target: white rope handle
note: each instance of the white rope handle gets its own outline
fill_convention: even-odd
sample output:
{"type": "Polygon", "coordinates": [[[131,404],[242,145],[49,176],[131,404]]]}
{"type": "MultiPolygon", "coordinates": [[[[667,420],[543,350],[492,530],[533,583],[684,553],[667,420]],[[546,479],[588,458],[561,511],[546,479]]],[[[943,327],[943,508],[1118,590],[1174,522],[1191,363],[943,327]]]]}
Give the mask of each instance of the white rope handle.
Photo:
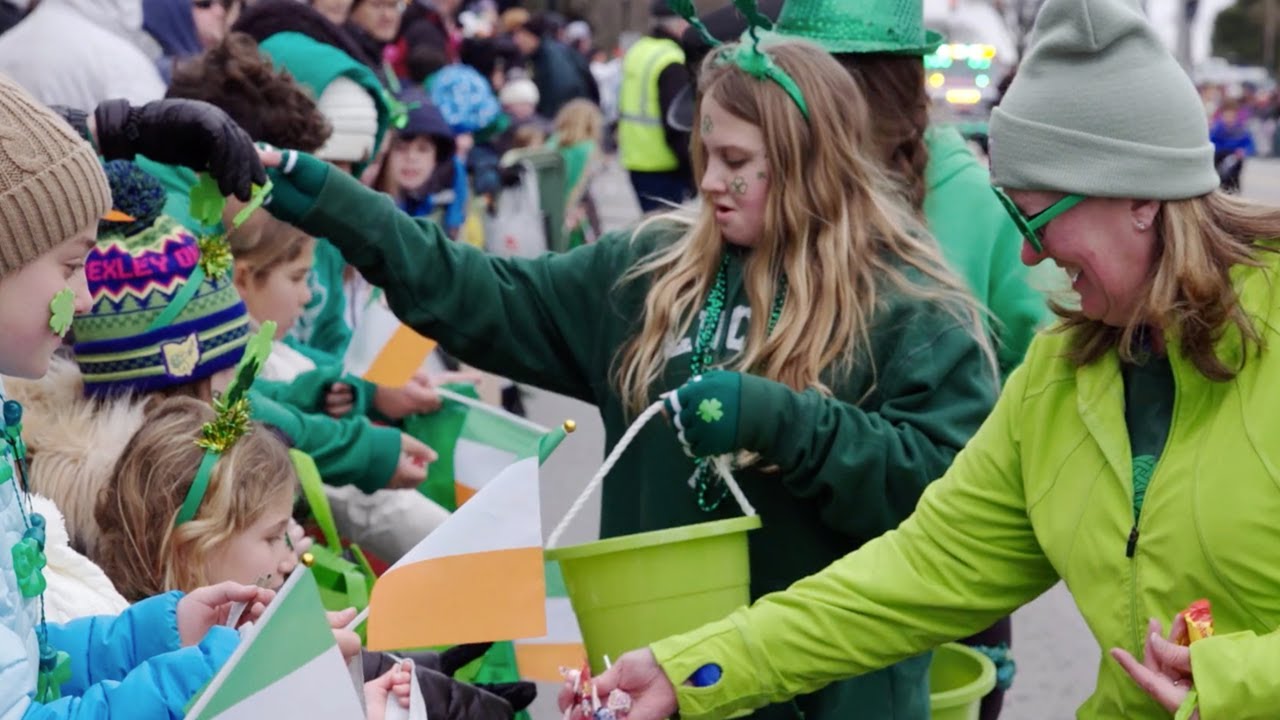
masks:
{"type": "MultiPolygon", "coordinates": [[[[547,549],[556,547],[564,532],[585,506],[588,500],[596,491],[630,444],[649,420],[661,413],[663,408],[663,402],[659,400],[645,410],[628,429],[582,492],[569,509],[564,517],[551,533],[546,544],[547,549]]],[[[753,516],[757,514],[732,476],[732,455],[722,455],[713,459],[712,464],[746,516],[753,516]]]]}

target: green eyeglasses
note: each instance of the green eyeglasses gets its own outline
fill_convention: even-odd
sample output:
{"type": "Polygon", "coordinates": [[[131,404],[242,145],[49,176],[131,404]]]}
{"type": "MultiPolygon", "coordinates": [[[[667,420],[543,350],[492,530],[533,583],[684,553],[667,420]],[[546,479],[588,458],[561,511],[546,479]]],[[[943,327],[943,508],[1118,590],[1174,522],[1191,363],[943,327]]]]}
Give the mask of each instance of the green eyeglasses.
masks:
{"type": "Polygon", "coordinates": [[[1040,232],[1049,222],[1086,199],[1085,195],[1069,194],[1045,209],[1030,216],[1026,216],[1017,206],[1010,197],[999,188],[992,185],[993,191],[1014,222],[1016,226],[1024,238],[1037,253],[1044,252],[1040,232]]]}

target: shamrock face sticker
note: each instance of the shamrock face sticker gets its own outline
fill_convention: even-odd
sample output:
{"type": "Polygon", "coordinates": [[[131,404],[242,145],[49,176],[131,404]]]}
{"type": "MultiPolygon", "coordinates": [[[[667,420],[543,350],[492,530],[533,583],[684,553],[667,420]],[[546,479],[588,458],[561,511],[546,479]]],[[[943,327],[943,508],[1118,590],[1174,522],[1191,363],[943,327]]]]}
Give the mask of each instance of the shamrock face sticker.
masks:
{"type": "Polygon", "coordinates": [[[698,407],[698,415],[703,422],[710,423],[714,423],[719,421],[724,417],[723,407],[721,401],[715,398],[703,400],[698,407]]]}
{"type": "Polygon", "coordinates": [[[739,176],[735,177],[730,185],[730,190],[737,195],[746,195],[748,188],[748,184],[745,178],[739,176]]]}
{"type": "Polygon", "coordinates": [[[74,291],[69,288],[64,288],[53,297],[50,303],[51,318],[49,324],[51,330],[60,337],[64,337],[70,328],[74,314],[74,306],[75,296],[74,291]]]}

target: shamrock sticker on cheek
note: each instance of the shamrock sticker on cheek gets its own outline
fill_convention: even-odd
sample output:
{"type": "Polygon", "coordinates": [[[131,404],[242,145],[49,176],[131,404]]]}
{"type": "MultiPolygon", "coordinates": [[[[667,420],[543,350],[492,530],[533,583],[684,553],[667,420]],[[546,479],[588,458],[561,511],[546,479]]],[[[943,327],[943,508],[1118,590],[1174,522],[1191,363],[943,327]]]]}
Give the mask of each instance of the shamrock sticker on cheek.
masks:
{"type": "Polygon", "coordinates": [[[69,288],[64,288],[53,297],[50,303],[51,318],[49,324],[51,331],[60,337],[64,337],[70,328],[74,314],[75,292],[69,288]]]}

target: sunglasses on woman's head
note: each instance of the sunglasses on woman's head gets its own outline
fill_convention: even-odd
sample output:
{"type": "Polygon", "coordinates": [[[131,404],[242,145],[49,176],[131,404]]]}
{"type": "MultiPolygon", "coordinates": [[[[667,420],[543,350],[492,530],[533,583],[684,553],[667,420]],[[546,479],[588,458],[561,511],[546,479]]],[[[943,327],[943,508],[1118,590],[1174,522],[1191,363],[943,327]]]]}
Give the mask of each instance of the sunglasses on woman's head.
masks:
{"type": "Polygon", "coordinates": [[[1009,196],[998,187],[992,186],[993,191],[1014,222],[1023,237],[1037,253],[1043,252],[1043,244],[1040,232],[1049,222],[1086,199],[1086,195],[1068,194],[1045,209],[1030,216],[1025,215],[1009,196]]]}

